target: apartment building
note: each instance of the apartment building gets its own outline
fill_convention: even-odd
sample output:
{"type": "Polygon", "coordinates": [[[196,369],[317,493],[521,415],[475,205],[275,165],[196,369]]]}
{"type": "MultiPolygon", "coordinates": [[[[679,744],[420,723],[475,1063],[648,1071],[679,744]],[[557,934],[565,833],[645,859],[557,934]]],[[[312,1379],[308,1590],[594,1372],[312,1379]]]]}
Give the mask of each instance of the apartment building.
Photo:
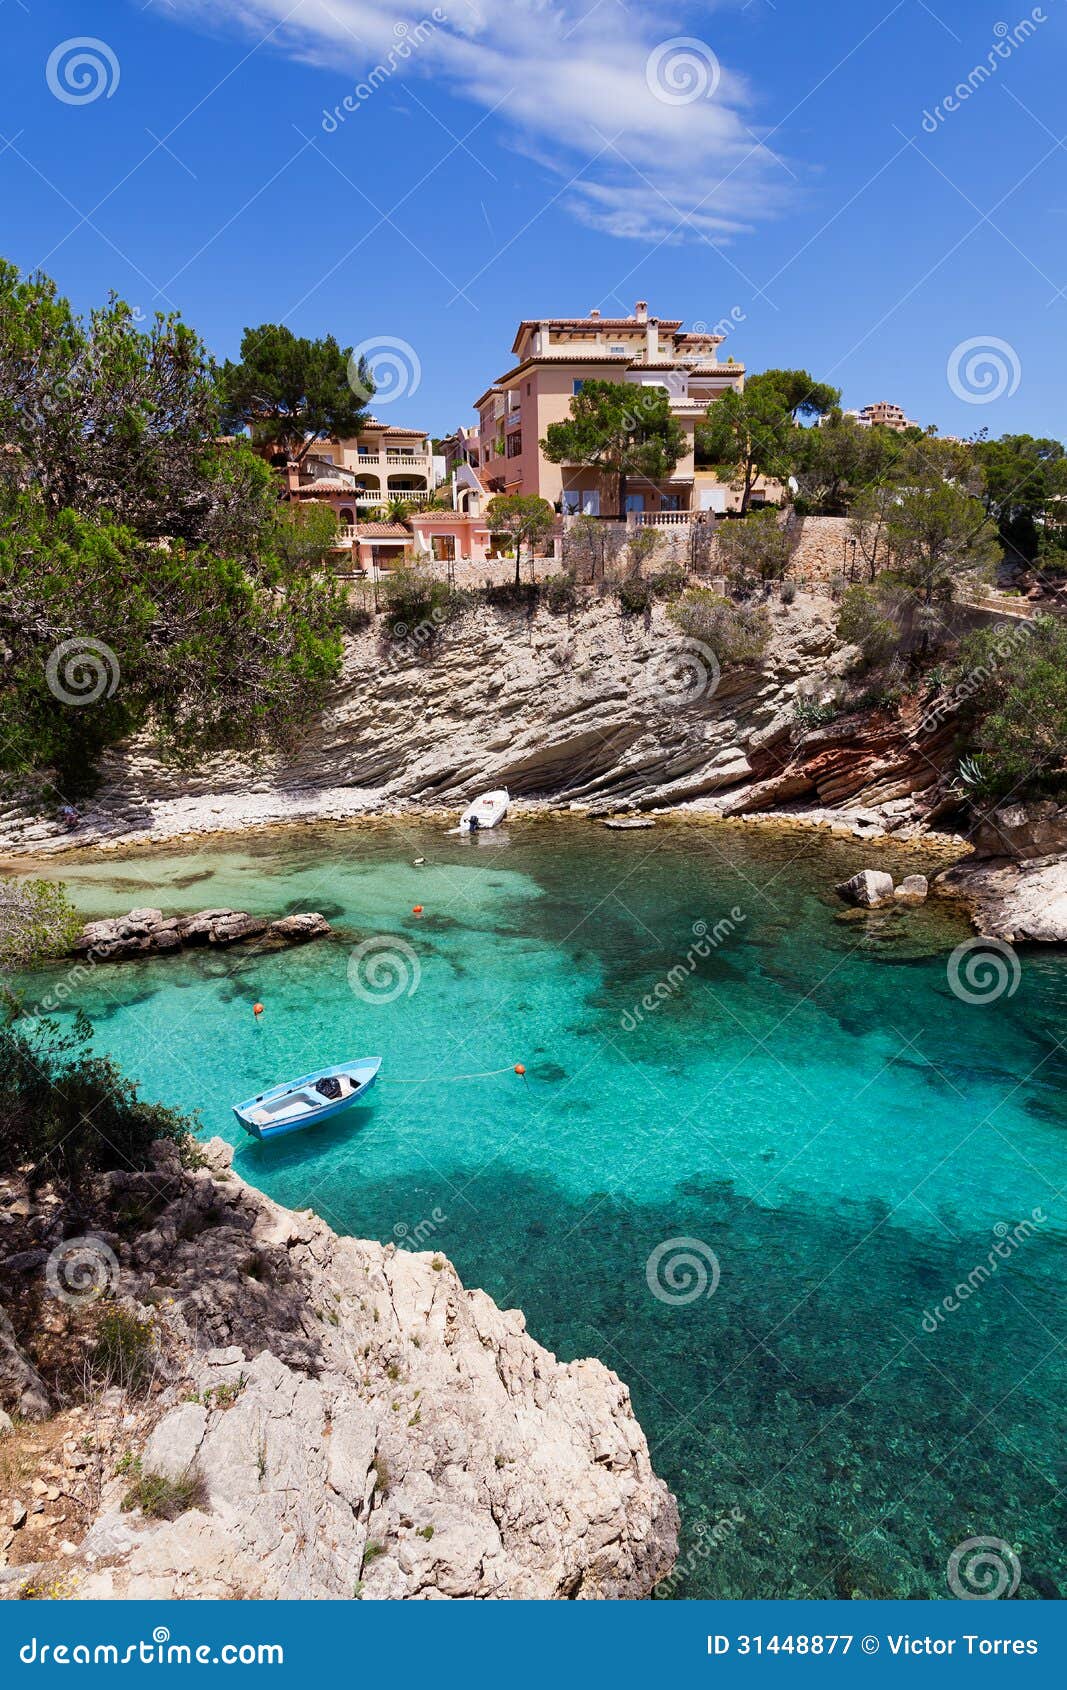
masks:
{"type": "MultiPolygon", "coordinates": [[[[480,504],[497,493],[539,494],[565,514],[613,515],[614,490],[594,468],[550,463],[539,446],[550,424],[569,418],[571,401],[584,382],[596,379],[630,383],[637,389],[659,387],[668,393],[671,411],[685,432],[687,447],[670,476],[654,484],[632,476],[626,498],[628,515],[663,517],[699,510],[724,511],[738,507],[740,495],[694,463],[694,431],[710,404],[728,390],[743,387],[744,366],[730,358],[721,363],[717,352],[725,336],[712,331],[683,331],[681,320],[650,316],[647,301],[638,301],[630,317],[606,317],[594,308],[586,317],[523,319],[512,344],[513,364],[476,400],[477,430],[456,432],[456,457],[466,460],[457,466],[458,498],[480,504]]],[[[762,502],[767,490],[761,486],[755,502],[762,502]]]]}
{"type": "Polygon", "coordinates": [[[424,430],[387,425],[370,417],[354,439],[320,441],[299,463],[291,459],[283,467],[291,500],[313,499],[331,504],[343,525],[358,521],[361,513],[397,499],[416,505],[428,503],[444,470],[443,461],[434,458],[431,439],[424,430]]]}

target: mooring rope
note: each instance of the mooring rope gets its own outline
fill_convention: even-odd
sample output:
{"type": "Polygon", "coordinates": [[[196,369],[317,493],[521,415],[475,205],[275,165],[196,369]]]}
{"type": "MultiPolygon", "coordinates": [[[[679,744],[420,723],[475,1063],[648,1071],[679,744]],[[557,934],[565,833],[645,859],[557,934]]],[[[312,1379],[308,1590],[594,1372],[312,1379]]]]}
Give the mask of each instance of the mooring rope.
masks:
{"type": "Polygon", "coordinates": [[[430,1076],[418,1079],[386,1078],[379,1080],[378,1084],[415,1085],[438,1083],[453,1083],[520,1071],[524,1074],[525,1070],[512,1064],[498,1069],[451,1076],[430,1076]]]}

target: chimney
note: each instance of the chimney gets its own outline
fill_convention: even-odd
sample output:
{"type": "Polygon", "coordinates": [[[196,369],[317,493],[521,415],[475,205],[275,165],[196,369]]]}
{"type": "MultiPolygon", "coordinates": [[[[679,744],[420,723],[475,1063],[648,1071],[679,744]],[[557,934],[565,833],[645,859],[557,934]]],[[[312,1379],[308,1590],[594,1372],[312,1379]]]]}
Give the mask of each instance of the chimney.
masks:
{"type": "Polygon", "coordinates": [[[588,315],[592,319],[597,319],[600,317],[601,313],[599,308],[590,308],[588,315]]]}
{"type": "Polygon", "coordinates": [[[646,361],[653,362],[657,360],[659,356],[658,323],[657,318],[646,321],[646,361]]]}
{"type": "Polygon", "coordinates": [[[635,317],[639,322],[643,322],[647,321],[648,305],[647,301],[640,300],[635,303],[635,317]]]}

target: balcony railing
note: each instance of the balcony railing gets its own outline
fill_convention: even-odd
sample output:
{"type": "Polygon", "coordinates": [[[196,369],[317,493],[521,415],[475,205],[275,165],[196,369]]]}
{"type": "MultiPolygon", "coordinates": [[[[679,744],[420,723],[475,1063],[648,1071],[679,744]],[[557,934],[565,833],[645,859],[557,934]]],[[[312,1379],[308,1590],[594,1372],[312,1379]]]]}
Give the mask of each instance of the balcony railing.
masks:
{"type": "Polygon", "coordinates": [[[689,523],[695,513],[689,510],[677,511],[645,511],[628,513],[629,520],[636,526],[661,527],[683,526],[689,523]]]}

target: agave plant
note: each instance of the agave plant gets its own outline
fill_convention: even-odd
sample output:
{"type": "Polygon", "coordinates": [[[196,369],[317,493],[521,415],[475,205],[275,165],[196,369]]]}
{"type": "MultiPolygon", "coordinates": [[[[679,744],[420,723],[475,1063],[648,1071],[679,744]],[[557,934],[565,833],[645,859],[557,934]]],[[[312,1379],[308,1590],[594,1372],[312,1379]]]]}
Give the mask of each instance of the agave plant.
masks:
{"type": "Polygon", "coordinates": [[[979,800],[992,796],[993,786],[987,758],[981,754],[964,756],[959,762],[954,788],[960,796],[970,800],[979,800]]]}

